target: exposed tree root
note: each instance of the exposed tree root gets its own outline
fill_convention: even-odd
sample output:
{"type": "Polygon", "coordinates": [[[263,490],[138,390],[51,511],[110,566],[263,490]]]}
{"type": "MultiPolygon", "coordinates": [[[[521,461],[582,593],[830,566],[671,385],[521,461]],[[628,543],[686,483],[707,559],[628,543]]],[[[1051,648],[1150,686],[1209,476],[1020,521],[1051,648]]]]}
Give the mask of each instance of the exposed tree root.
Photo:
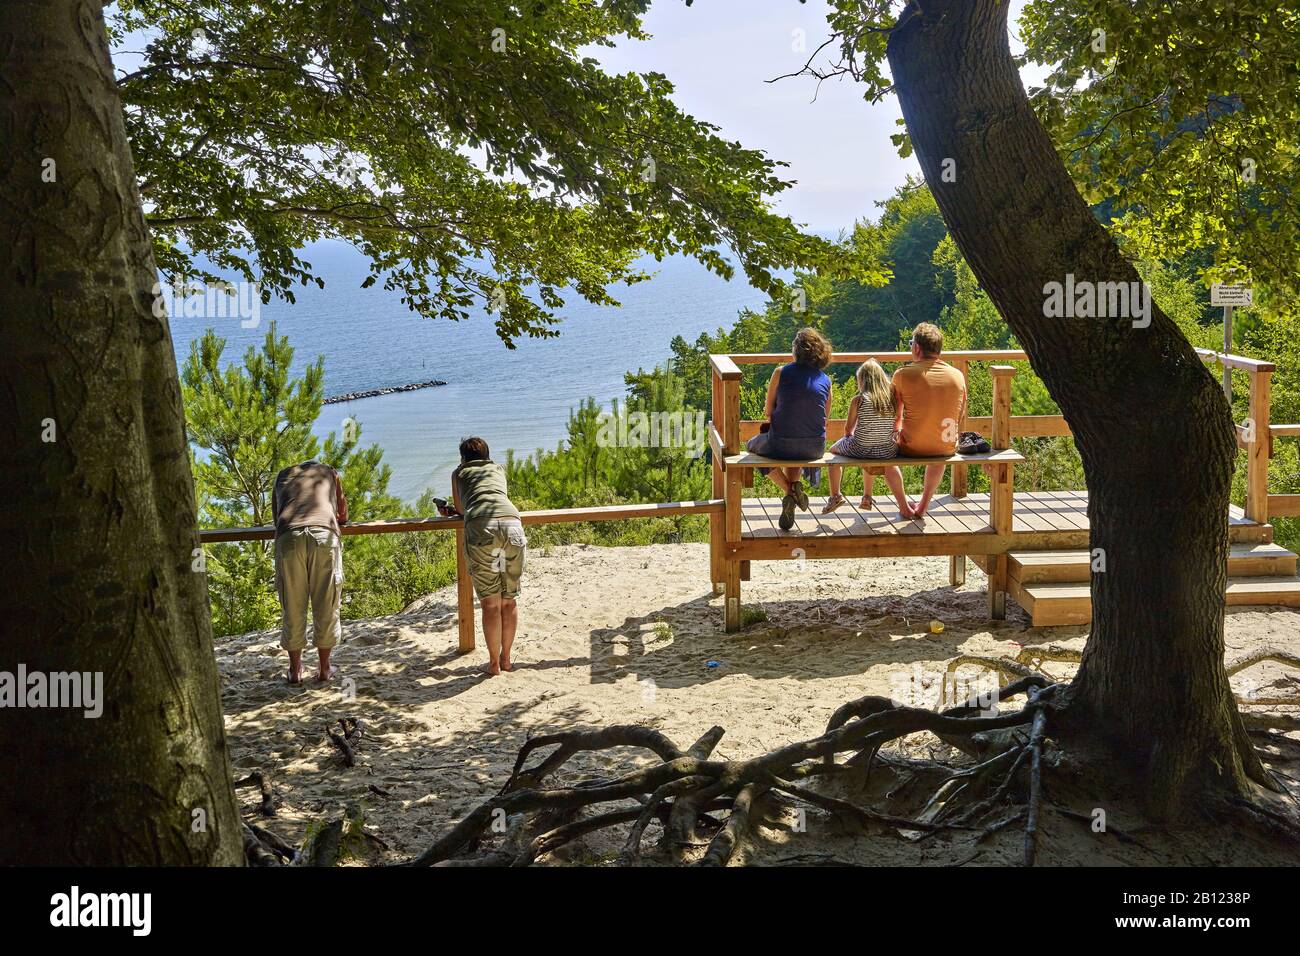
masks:
{"type": "Polygon", "coordinates": [[[261,803],[259,810],[262,816],[271,817],[276,813],[272,790],[269,779],[262,771],[256,770],[251,772],[245,777],[234,782],[233,787],[237,789],[249,786],[258,786],[261,796],[261,803]]]}
{"type": "Polygon", "coordinates": [[[330,727],[326,726],[326,734],[332,745],[339,750],[345,767],[355,767],[355,745],[363,736],[363,724],[355,717],[349,716],[341,718],[337,721],[342,731],[341,735],[337,733],[330,727]]]}
{"type": "MultiPolygon", "coordinates": [[[[945,672],[942,691],[944,703],[958,699],[956,673],[961,666],[972,665],[996,672],[1011,680],[1035,675],[1051,681],[1056,679],[1042,671],[1044,662],[1081,663],[1082,655],[1080,651],[1054,645],[1047,647],[1025,647],[1012,659],[964,655],[950,661],[945,672]]],[[[1269,646],[1226,664],[1226,674],[1230,677],[1256,664],[1269,661],[1300,668],[1300,655],[1269,646]]],[[[1297,690],[1289,695],[1265,696],[1255,693],[1234,696],[1239,705],[1300,705],[1300,677],[1286,675],[1273,685],[1297,690]]]]}
{"type": "MultiPolygon", "coordinates": [[[[900,706],[880,696],[849,702],[834,713],[824,734],[742,761],[710,759],[724,731],[716,726],[685,750],[656,729],[627,725],[535,737],[523,745],[508,780],[497,795],[483,802],[407,865],[526,865],[583,835],[630,822],[618,863],[636,863],[646,827],[656,818],[664,827],[663,847],[680,863],[693,856],[699,865],[723,866],[732,861],[764,798],[791,798],[821,808],[840,818],[910,840],[940,830],[974,831],[980,840],[1022,816],[1021,809],[990,826],[981,822],[998,807],[986,794],[999,779],[998,797],[1011,795],[1011,779],[1022,765],[1031,768],[1029,788],[1036,801],[1041,790],[1041,755],[1056,687],[1038,674],[1028,674],[998,690],[997,702],[1028,693],[1025,708],[1001,714],[987,702],[963,704],[941,712],[900,706]],[[867,776],[882,744],[927,730],[979,760],[973,767],[949,768],[941,790],[916,818],[884,812],[809,788],[804,781],[854,772],[867,776]],[[659,759],[612,777],[589,776],[568,786],[550,779],[577,754],[633,747],[659,759]],[[479,842],[490,829],[508,833],[505,846],[478,853],[479,842]],[[707,813],[727,808],[731,810],[721,827],[707,813]],[[555,749],[530,767],[528,759],[548,746],[555,749]],[[840,754],[851,755],[845,764],[835,761],[840,754]],[[713,831],[705,840],[698,834],[701,829],[713,831]],[[599,812],[580,816],[588,807],[599,812]]],[[[1031,863],[1036,804],[1030,803],[1025,862],[1031,863]]]]}
{"type": "MultiPolygon", "coordinates": [[[[1270,647],[1252,653],[1226,664],[1227,675],[1230,677],[1258,663],[1269,661],[1285,664],[1292,667],[1300,668],[1300,655],[1270,647]]],[[[1279,705],[1300,704],[1300,678],[1289,675],[1285,675],[1276,686],[1294,688],[1296,693],[1284,696],[1263,696],[1256,693],[1249,693],[1245,698],[1237,696],[1238,703],[1250,705],[1279,705]]]]}

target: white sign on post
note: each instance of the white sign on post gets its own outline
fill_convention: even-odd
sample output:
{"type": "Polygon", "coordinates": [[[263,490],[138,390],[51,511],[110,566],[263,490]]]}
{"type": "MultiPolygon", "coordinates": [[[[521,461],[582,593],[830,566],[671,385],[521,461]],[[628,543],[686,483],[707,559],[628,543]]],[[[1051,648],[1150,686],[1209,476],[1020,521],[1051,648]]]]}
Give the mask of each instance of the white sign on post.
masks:
{"type": "Polygon", "coordinates": [[[1253,292],[1252,287],[1238,284],[1213,283],[1211,287],[1211,306],[1247,307],[1253,305],[1253,292]]]}

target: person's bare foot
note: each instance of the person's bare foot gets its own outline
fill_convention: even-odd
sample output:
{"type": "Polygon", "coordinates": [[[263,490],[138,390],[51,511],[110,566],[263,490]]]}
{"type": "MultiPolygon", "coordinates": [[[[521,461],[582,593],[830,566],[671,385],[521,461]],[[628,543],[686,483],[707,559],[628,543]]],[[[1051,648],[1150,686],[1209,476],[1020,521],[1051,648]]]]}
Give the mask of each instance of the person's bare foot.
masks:
{"type": "Polygon", "coordinates": [[[500,665],[490,661],[481,666],[480,671],[487,676],[497,676],[500,672],[500,665]]]}
{"type": "Polygon", "coordinates": [[[324,683],[329,681],[336,673],[337,669],[332,666],[327,666],[327,668],[318,671],[316,678],[315,678],[318,683],[324,683]]]}
{"type": "Polygon", "coordinates": [[[286,676],[286,683],[291,686],[296,686],[301,685],[302,681],[301,671],[300,670],[296,672],[291,669],[286,676]]]}
{"type": "Polygon", "coordinates": [[[509,672],[513,670],[513,665],[507,656],[503,655],[500,661],[500,670],[503,672],[509,672]]]}
{"type": "Polygon", "coordinates": [[[918,520],[924,519],[929,502],[922,501],[913,507],[911,517],[918,520]]]}
{"type": "Polygon", "coordinates": [[[917,515],[914,508],[909,502],[905,501],[899,505],[899,516],[907,521],[917,515]]]}

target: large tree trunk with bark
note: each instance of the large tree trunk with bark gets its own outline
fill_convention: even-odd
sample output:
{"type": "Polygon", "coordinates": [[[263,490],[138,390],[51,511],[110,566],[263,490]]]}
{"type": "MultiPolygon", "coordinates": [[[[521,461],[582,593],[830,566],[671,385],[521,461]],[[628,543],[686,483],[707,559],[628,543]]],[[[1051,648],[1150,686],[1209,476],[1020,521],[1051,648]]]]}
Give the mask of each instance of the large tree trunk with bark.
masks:
{"type": "Polygon", "coordinates": [[[0,7],[0,297],[4,309],[0,355],[0,422],[6,450],[0,576],[6,591],[0,671],[102,673],[102,716],[86,717],[84,707],[4,709],[0,748],[1,864],[243,864],[242,837],[231,785],[203,575],[197,569],[196,512],[172,342],[167,322],[152,313],[156,273],[114,82],[100,3],[95,0],[6,0],[0,7]]]}
{"type": "Polygon", "coordinates": [[[914,150],[948,227],[973,271],[1020,341],[1075,434],[1087,477],[1092,548],[1103,550],[1105,570],[1092,575],[1093,626],[1070,697],[1071,723],[1103,734],[1146,777],[1153,810],[1174,810],[1202,786],[1220,785],[1239,793],[1266,776],[1245,735],[1225,674],[1223,626],[1229,492],[1236,447],[1230,412],[1217,384],[1174,323],[1153,304],[1146,327],[1140,318],[1048,318],[1044,310],[1048,282],[1139,282],[1137,272],[1080,197],[1028,101],[1009,50],[1006,0],[930,0],[908,6],[888,41],[888,59],[914,150]]]}

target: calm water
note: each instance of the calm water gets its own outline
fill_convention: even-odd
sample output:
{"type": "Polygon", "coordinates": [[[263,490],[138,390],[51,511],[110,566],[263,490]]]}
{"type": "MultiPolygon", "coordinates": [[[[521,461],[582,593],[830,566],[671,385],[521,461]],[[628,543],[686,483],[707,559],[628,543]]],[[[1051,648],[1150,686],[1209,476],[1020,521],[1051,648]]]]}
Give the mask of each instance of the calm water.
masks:
{"type": "Polygon", "coordinates": [[[310,246],[302,255],[326,281],[326,288],[298,288],[296,304],[275,301],[262,307],[259,327],[245,330],[237,319],[172,318],[178,363],[189,353],[189,343],[210,326],[227,339],[225,361],[239,361],[248,345],[260,345],[272,320],[295,349],[295,372],[322,354],[325,358],[325,393],[332,395],[440,378],[445,386],[324,406],[315,430],[322,438],[350,415],[360,423],[362,444],[379,443],[393,472],[390,491],[411,502],[428,486],[447,496],[460,438],[480,433],[501,461],[510,447],[520,456],[555,447],[563,437],[569,409],[590,394],[603,403],[624,393],[624,372],[664,362],[672,336],[680,334],[691,340],[700,333],[731,325],[740,308],[762,306],[765,296],[740,278],[725,282],[691,260],[675,259],[645,266],[659,273],[652,281],[613,291],[622,308],[595,307],[573,296],[559,313],[563,318],[558,339],[520,340],[512,352],[496,337],[491,317],[484,314],[459,323],[422,319],[402,306],[398,293],[359,286],[367,274],[364,258],[346,245],[331,241],[310,246]]]}

